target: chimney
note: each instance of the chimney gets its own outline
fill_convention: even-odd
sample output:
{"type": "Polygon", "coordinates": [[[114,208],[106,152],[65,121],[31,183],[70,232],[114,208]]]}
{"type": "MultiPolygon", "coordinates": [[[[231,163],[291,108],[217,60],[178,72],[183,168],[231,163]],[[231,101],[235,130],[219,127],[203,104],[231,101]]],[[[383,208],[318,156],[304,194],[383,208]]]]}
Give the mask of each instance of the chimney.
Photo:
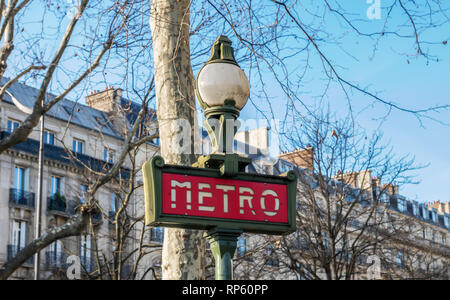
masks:
{"type": "Polygon", "coordinates": [[[120,103],[122,95],[122,89],[116,89],[113,87],[106,87],[104,91],[98,91],[94,90],[91,94],[86,97],[86,104],[90,107],[109,113],[110,113],[116,110],[116,105],[120,103]]]}
{"type": "Polygon", "coordinates": [[[450,215],[450,202],[444,202],[443,204],[442,202],[442,206],[444,213],[445,213],[449,215],[450,215]]]}
{"type": "Polygon", "coordinates": [[[397,195],[399,192],[399,186],[397,185],[395,185],[391,183],[392,184],[385,184],[383,185],[383,189],[387,191],[389,194],[393,195],[397,195]]]}
{"type": "Polygon", "coordinates": [[[338,173],[334,178],[343,182],[356,188],[368,190],[374,187],[373,184],[374,184],[374,180],[371,176],[371,171],[369,170],[363,170],[365,171],[344,173],[338,172],[338,173]]]}
{"type": "Polygon", "coordinates": [[[379,178],[372,178],[372,184],[374,188],[381,187],[381,179],[379,178]]]}
{"type": "Polygon", "coordinates": [[[280,159],[283,159],[289,161],[295,165],[301,168],[307,169],[313,171],[314,169],[314,148],[310,146],[308,147],[300,150],[296,150],[288,153],[284,153],[279,156],[280,159]]]}
{"type": "Polygon", "coordinates": [[[428,208],[429,210],[433,209],[433,208],[437,210],[438,214],[443,215],[441,214],[447,213],[445,214],[450,214],[449,205],[450,203],[448,202],[444,202],[436,201],[428,204],[428,208]]]}

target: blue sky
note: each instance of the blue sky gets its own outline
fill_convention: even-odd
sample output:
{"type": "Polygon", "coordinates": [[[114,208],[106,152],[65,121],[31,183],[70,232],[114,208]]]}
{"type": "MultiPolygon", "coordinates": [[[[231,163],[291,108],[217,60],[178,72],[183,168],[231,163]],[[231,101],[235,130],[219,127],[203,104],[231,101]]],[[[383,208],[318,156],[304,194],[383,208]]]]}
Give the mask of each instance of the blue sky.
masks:
{"type": "MultiPolygon", "coordinates": [[[[436,42],[433,44],[424,43],[423,48],[439,58],[439,62],[429,61],[422,57],[409,56],[415,53],[414,39],[401,39],[394,36],[387,36],[379,39],[357,38],[340,27],[337,19],[328,15],[323,29],[334,33],[334,43],[318,41],[324,54],[337,65],[342,77],[363,87],[367,87],[381,97],[408,108],[421,108],[435,105],[450,104],[450,43],[444,46],[443,41],[450,41],[450,28],[449,24],[421,32],[424,40],[436,42]]],[[[351,96],[352,107],[357,111],[365,110],[356,119],[369,133],[379,129],[384,135],[385,142],[389,142],[394,152],[401,156],[408,154],[415,157],[417,163],[430,166],[414,173],[421,182],[416,185],[409,185],[402,188],[401,193],[412,199],[421,201],[450,200],[446,189],[450,184],[450,127],[425,119],[421,123],[411,114],[393,110],[385,122],[380,123],[379,117],[383,116],[387,111],[386,107],[359,93],[353,92],[351,96]]],[[[317,54],[311,51],[311,66],[302,86],[298,90],[303,100],[309,105],[314,106],[317,96],[322,93],[324,86],[324,78],[322,66],[317,54]]],[[[353,14],[351,18],[356,21],[360,29],[368,32],[379,31],[385,20],[386,12],[383,8],[380,20],[368,20],[366,13],[370,5],[364,0],[341,1],[344,8],[353,14]]],[[[61,24],[51,19],[51,14],[47,14],[45,40],[41,42],[49,56],[54,52],[54,43],[58,41],[57,25],[64,27],[69,19],[63,19],[61,24]]],[[[326,99],[332,110],[338,115],[346,116],[347,112],[347,101],[339,88],[333,85],[328,92],[326,99]]],[[[278,86],[269,80],[271,75],[267,75],[267,84],[272,97],[271,103],[276,115],[282,117],[286,98],[278,86]]],[[[411,28],[405,15],[397,9],[392,14],[388,24],[394,24],[401,34],[411,34],[411,28]]],[[[28,33],[39,32],[42,13],[37,7],[34,13],[22,23],[28,33]]],[[[69,95],[69,99],[79,99],[83,104],[85,95],[93,89],[102,90],[104,86],[97,87],[93,82],[81,86],[69,95]]],[[[63,58],[66,68],[76,70],[83,67],[73,56],[75,49],[63,58]]],[[[242,118],[250,118],[257,119],[262,117],[252,105],[247,105],[242,112],[242,118]]],[[[124,74],[109,74],[101,77],[98,82],[104,79],[110,84],[123,87],[120,81],[113,83],[124,74]]],[[[450,124],[450,111],[443,111],[429,115],[450,124]]],[[[76,34],[70,44],[80,44],[88,40],[76,34]]],[[[301,1],[307,7],[314,11],[317,1],[301,1]]],[[[9,61],[19,66],[22,62],[22,58],[17,56],[9,61]]],[[[252,94],[258,89],[257,79],[252,79],[252,94]]],[[[26,43],[26,37],[16,45],[16,49],[20,49],[21,45],[26,43]]],[[[309,19],[300,10],[299,14],[306,23],[309,19]]],[[[381,5],[388,5],[393,1],[381,0],[381,5]]],[[[291,26],[292,34],[302,35],[291,26]]],[[[256,104],[259,98],[254,93],[252,99],[256,104]]],[[[52,84],[52,89],[61,89],[57,84],[52,84]]],[[[291,61],[293,67],[298,59],[294,57],[291,61]]],[[[59,72],[60,78],[66,78],[64,72],[59,72]]],[[[230,35],[230,39],[236,44],[236,38],[230,35]]],[[[122,72],[123,68],[117,67],[117,73],[122,72]]],[[[248,75],[247,66],[241,65],[248,75]]],[[[216,39],[211,36],[211,43],[216,39]]],[[[195,68],[194,75],[199,71],[195,68]]]]}
{"type": "MultiPolygon", "coordinates": [[[[344,37],[339,41],[350,56],[335,45],[324,45],[323,52],[337,64],[346,67],[339,69],[343,77],[363,87],[367,87],[382,98],[407,108],[416,109],[439,105],[450,104],[450,44],[446,45],[442,42],[450,39],[450,28],[448,24],[440,28],[423,32],[423,40],[436,42],[436,44],[423,44],[423,51],[429,50],[439,61],[428,60],[423,57],[415,57],[416,46],[413,39],[381,38],[377,44],[377,48],[374,53],[375,40],[360,38],[344,37]]],[[[390,143],[394,152],[400,156],[408,154],[415,158],[417,164],[429,166],[411,173],[421,183],[402,187],[400,192],[409,198],[421,201],[450,201],[447,190],[450,185],[450,127],[431,120],[423,119],[421,124],[413,114],[394,110],[383,123],[379,118],[387,112],[387,108],[375,102],[373,106],[367,107],[373,100],[355,91],[350,98],[355,112],[366,108],[357,118],[358,123],[370,133],[377,130],[383,133],[384,141],[390,143]]],[[[352,3],[348,8],[362,19],[361,26],[368,32],[380,30],[383,25],[385,16],[382,10],[382,20],[364,20],[368,4],[362,1],[348,1],[352,3]]],[[[338,115],[347,113],[346,100],[341,90],[335,86],[327,93],[327,102],[338,115]]],[[[319,94],[323,87],[320,78],[323,78],[323,73],[319,66],[311,69],[307,93],[304,98],[313,103],[315,98],[309,98],[310,95],[319,94]]],[[[436,114],[431,113],[430,116],[450,125],[450,111],[446,110],[436,114]]],[[[399,24],[407,24],[401,11],[393,12],[392,19],[399,24]]],[[[250,105],[244,109],[243,117],[253,118],[259,115],[250,105]]],[[[283,102],[281,94],[274,93],[274,102],[278,101],[283,102]]],[[[412,29],[405,26],[402,30],[406,33],[412,29]]],[[[381,1],[382,5],[388,1],[381,1]]]]}

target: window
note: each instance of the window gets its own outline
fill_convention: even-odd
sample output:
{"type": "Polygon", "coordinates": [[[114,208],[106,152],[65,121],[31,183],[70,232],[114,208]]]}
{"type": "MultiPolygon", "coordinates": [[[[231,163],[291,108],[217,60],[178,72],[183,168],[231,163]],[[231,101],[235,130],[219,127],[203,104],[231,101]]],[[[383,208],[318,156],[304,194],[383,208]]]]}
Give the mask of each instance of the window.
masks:
{"type": "Polygon", "coordinates": [[[422,215],[425,220],[429,219],[428,218],[428,211],[425,205],[423,205],[422,208],[422,215]]]}
{"type": "Polygon", "coordinates": [[[57,267],[61,266],[63,263],[62,243],[58,240],[59,241],[56,241],[50,245],[50,250],[48,254],[49,263],[57,267]]]}
{"type": "Polygon", "coordinates": [[[442,233],[441,239],[441,243],[442,245],[446,245],[446,234],[444,233],[442,233]]]}
{"type": "Polygon", "coordinates": [[[444,216],[444,223],[446,228],[449,229],[450,229],[450,217],[448,216],[444,216]]]}
{"type": "MultiPolygon", "coordinates": [[[[327,252],[327,254],[330,249],[330,243],[328,238],[326,232],[322,232],[322,243],[324,247],[327,252]]],[[[356,224],[360,224],[359,223],[356,219],[355,217],[354,221],[358,223],[356,224]]],[[[356,225],[358,226],[360,225],[356,225]]]]}
{"type": "Polygon", "coordinates": [[[402,199],[398,199],[397,202],[398,209],[400,212],[404,212],[405,210],[405,201],[402,199]]]}
{"type": "Polygon", "coordinates": [[[29,189],[29,170],[27,169],[22,167],[16,166],[14,172],[14,189],[17,191],[28,191],[29,189]]]}
{"type": "Polygon", "coordinates": [[[89,235],[83,235],[81,238],[80,257],[81,262],[85,268],[88,272],[91,270],[91,236],[89,235]]]}
{"type": "Polygon", "coordinates": [[[58,211],[65,212],[67,208],[67,204],[66,199],[64,195],[64,177],[52,176],[51,177],[50,196],[48,200],[48,209],[52,211],[58,211]]]}
{"type": "Polygon", "coordinates": [[[432,221],[435,223],[437,223],[437,213],[434,209],[432,212],[432,221]]]}
{"type": "Polygon", "coordinates": [[[280,164],[281,168],[280,172],[283,173],[287,172],[292,169],[291,165],[285,161],[281,161],[280,164]]]}
{"type": "Polygon", "coordinates": [[[79,140],[75,139],[73,139],[73,146],[72,148],[73,152],[81,154],[85,153],[84,152],[84,141],[79,140]]]}
{"type": "Polygon", "coordinates": [[[350,226],[354,228],[355,229],[360,228],[360,224],[356,217],[350,217],[349,219],[350,223],[349,221],[350,226]]]}
{"type": "Polygon", "coordinates": [[[45,144],[54,145],[55,143],[55,134],[49,131],[44,131],[44,142],[45,144]]]}
{"type": "Polygon", "coordinates": [[[61,241],[58,240],[58,241],[53,242],[50,246],[50,251],[54,253],[58,253],[61,254],[62,252],[62,245],[61,241]]]}
{"type": "Polygon", "coordinates": [[[112,193],[111,202],[111,212],[116,213],[119,208],[119,197],[114,193],[112,193]]]}
{"type": "Polygon", "coordinates": [[[241,257],[245,255],[246,251],[246,239],[242,237],[240,237],[238,238],[237,247],[237,253],[239,257],[241,257]]]}
{"type": "Polygon", "coordinates": [[[51,190],[50,194],[52,197],[56,195],[58,195],[63,196],[64,194],[63,178],[55,176],[51,176],[51,190]]]}
{"type": "Polygon", "coordinates": [[[105,147],[104,150],[104,161],[110,163],[114,163],[115,151],[110,149],[107,147],[105,147]]]}
{"type": "Polygon", "coordinates": [[[381,195],[381,201],[385,204],[389,204],[389,195],[385,192],[384,191],[381,195]]]}
{"type": "Polygon", "coordinates": [[[412,205],[413,209],[413,215],[416,216],[417,216],[419,212],[418,208],[418,204],[417,203],[413,203],[412,205]]]}
{"type": "Polygon", "coordinates": [[[23,221],[13,221],[12,236],[12,240],[13,252],[16,254],[26,246],[27,225],[27,223],[23,221]]]}
{"type": "Polygon", "coordinates": [[[304,269],[302,264],[300,263],[296,263],[296,267],[298,271],[296,272],[297,280],[305,280],[305,278],[303,278],[301,271],[302,273],[302,269],[304,269]]]}
{"type": "Polygon", "coordinates": [[[279,260],[277,259],[275,251],[269,246],[267,247],[266,248],[266,253],[268,257],[267,262],[268,265],[274,267],[278,267],[279,265],[279,260]]]}
{"type": "Polygon", "coordinates": [[[403,255],[401,251],[398,251],[396,259],[396,262],[399,267],[402,267],[403,265],[403,255]]]}
{"type": "Polygon", "coordinates": [[[162,243],[163,243],[164,237],[164,228],[162,227],[154,227],[156,228],[152,228],[151,231],[150,240],[155,242],[162,243]]]}
{"type": "Polygon", "coordinates": [[[80,204],[86,204],[86,199],[88,187],[87,185],[81,184],[80,187],[80,204]]]}
{"type": "Polygon", "coordinates": [[[14,171],[14,185],[12,190],[10,196],[14,197],[9,199],[16,204],[29,206],[33,206],[34,204],[33,198],[30,196],[29,189],[29,169],[18,166],[15,166],[14,171]]]}
{"type": "Polygon", "coordinates": [[[7,122],[7,130],[10,134],[11,133],[20,126],[20,122],[13,120],[9,119],[7,122]]]}

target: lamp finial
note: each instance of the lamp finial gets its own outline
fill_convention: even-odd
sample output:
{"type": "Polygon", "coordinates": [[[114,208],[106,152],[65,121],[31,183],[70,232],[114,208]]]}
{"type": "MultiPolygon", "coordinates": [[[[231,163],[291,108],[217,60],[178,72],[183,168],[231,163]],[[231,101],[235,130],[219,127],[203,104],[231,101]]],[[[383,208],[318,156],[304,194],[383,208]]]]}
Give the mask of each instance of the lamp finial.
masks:
{"type": "Polygon", "coordinates": [[[224,35],[220,35],[216,40],[213,45],[211,49],[211,54],[209,59],[207,63],[224,62],[232,63],[233,64],[238,65],[235,59],[234,54],[234,50],[231,46],[232,42],[231,41],[228,37],[224,35]]]}

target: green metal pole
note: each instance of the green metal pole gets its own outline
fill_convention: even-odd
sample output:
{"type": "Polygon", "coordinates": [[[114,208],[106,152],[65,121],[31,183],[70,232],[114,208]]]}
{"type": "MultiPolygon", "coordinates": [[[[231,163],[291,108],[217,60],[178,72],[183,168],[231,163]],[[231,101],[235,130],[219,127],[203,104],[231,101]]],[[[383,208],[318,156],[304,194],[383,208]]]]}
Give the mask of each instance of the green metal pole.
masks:
{"type": "Polygon", "coordinates": [[[214,228],[208,232],[206,237],[210,243],[210,247],[214,257],[215,261],[215,280],[233,280],[233,274],[232,259],[234,255],[237,245],[237,240],[243,231],[239,230],[220,228],[214,228]]]}

